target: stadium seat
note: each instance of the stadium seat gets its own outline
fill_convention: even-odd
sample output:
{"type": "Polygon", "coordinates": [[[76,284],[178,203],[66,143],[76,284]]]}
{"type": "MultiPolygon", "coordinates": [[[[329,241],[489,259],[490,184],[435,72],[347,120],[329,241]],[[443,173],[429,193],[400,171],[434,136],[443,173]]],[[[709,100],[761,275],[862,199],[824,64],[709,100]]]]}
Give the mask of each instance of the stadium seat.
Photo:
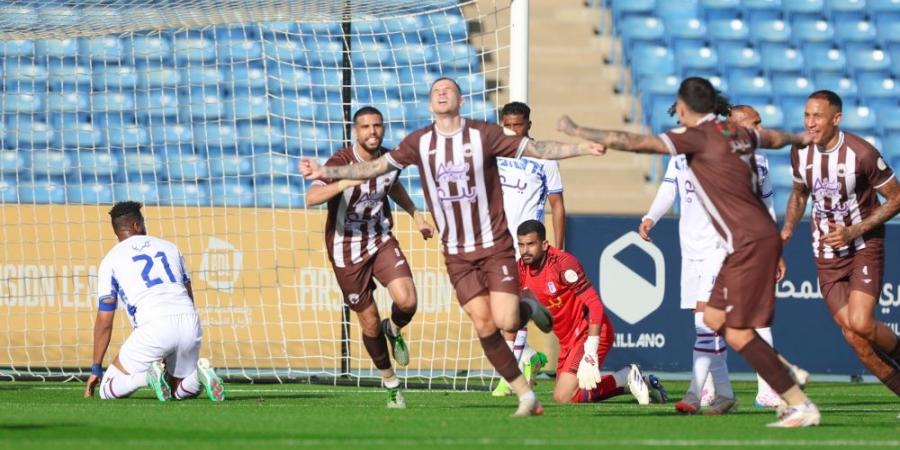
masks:
{"type": "Polygon", "coordinates": [[[457,70],[464,69],[474,69],[480,66],[478,56],[474,48],[466,44],[455,43],[449,44],[440,44],[435,47],[435,55],[440,66],[445,69],[457,70]]]}
{"type": "Polygon", "coordinates": [[[82,181],[98,180],[111,180],[120,170],[120,157],[118,153],[106,150],[87,150],[85,151],[79,151],[75,153],[73,173],[79,176],[82,181]]]}
{"type": "Polygon", "coordinates": [[[132,113],[135,108],[135,99],[130,92],[128,93],[94,93],[91,97],[91,110],[94,112],[108,113],[115,112],[127,112],[132,113]]]}
{"type": "Polygon", "coordinates": [[[255,202],[257,207],[296,208],[303,208],[305,201],[305,193],[302,189],[289,182],[279,181],[264,181],[255,185],[255,202]]]}
{"type": "Polygon", "coordinates": [[[891,48],[900,44],[900,17],[880,17],[875,19],[877,34],[877,42],[884,48],[891,48]]]}
{"type": "Polygon", "coordinates": [[[772,84],[774,97],[778,99],[788,97],[792,97],[805,99],[809,94],[815,90],[813,83],[807,77],[789,74],[777,74],[772,77],[772,84]]]}
{"type": "Polygon", "coordinates": [[[651,116],[649,122],[654,133],[660,133],[680,126],[677,117],[671,116],[667,112],[675,100],[674,98],[668,99],[661,98],[654,101],[650,115],[651,116]]]}
{"type": "Polygon", "coordinates": [[[770,76],[777,74],[784,73],[795,74],[799,75],[805,67],[805,63],[802,53],[795,48],[779,44],[765,45],[761,47],[760,52],[761,63],[766,72],[770,76]]]}
{"type": "Polygon", "coordinates": [[[709,31],[710,38],[713,42],[734,41],[746,42],[749,37],[749,24],[739,18],[733,17],[731,18],[726,18],[712,19],[708,22],[707,27],[709,31]]]}
{"type": "Polygon", "coordinates": [[[319,106],[311,96],[308,95],[286,96],[275,98],[269,102],[271,113],[276,119],[282,119],[295,121],[300,120],[314,120],[320,115],[319,110],[319,106]]]}
{"type": "Polygon", "coordinates": [[[47,112],[52,113],[82,113],[90,110],[89,103],[90,96],[86,93],[72,92],[49,92],[45,99],[47,112]]]}
{"type": "Polygon", "coordinates": [[[848,69],[853,72],[881,72],[888,73],[891,67],[891,59],[888,53],[879,47],[873,45],[863,44],[849,44],[846,46],[848,69]]]}
{"type": "Polygon", "coordinates": [[[865,18],[853,21],[843,21],[835,23],[835,39],[845,45],[852,42],[861,43],[866,43],[874,45],[877,39],[877,34],[875,24],[871,22],[868,19],[865,18]]]}
{"type": "Polygon", "coordinates": [[[164,184],[159,187],[160,203],[176,206],[209,206],[210,202],[210,197],[209,188],[204,183],[192,182],[184,183],[170,183],[164,184]]]}
{"type": "Polygon", "coordinates": [[[772,87],[768,79],[761,75],[750,75],[743,73],[732,73],[729,77],[729,84],[730,88],[729,93],[733,101],[744,103],[767,103],[772,95],[772,87]]]}
{"type": "Polygon", "coordinates": [[[399,124],[394,123],[385,127],[383,146],[390,149],[394,148],[409,134],[414,130],[406,128],[399,124]]]}
{"type": "Polygon", "coordinates": [[[425,102],[413,102],[404,104],[405,110],[405,115],[408,125],[415,129],[420,128],[432,122],[432,114],[427,103],[425,102]]]}
{"type": "Polygon", "coordinates": [[[145,123],[152,121],[157,123],[164,117],[174,118],[178,115],[179,109],[179,98],[174,90],[150,90],[147,92],[138,93],[135,97],[135,109],[145,123]]]}
{"type": "Polygon", "coordinates": [[[468,74],[454,75],[451,76],[459,85],[462,91],[463,96],[479,94],[484,94],[487,88],[487,82],[484,74],[480,73],[466,73],[468,74]]]}
{"type": "Polygon", "coordinates": [[[186,145],[192,145],[193,135],[190,124],[170,123],[164,123],[150,128],[150,144],[155,148],[159,148],[186,145]]]}
{"type": "Polygon", "coordinates": [[[810,43],[812,44],[805,44],[803,48],[804,58],[809,69],[808,76],[823,72],[832,72],[843,73],[847,67],[847,61],[846,54],[837,47],[827,44],[810,43]]]}
{"type": "Polygon", "coordinates": [[[787,17],[792,18],[799,16],[821,16],[824,9],[824,0],[781,0],[782,4],[782,9],[787,17]]]}
{"type": "Polygon", "coordinates": [[[224,76],[220,70],[216,67],[202,66],[191,66],[182,70],[181,79],[183,85],[187,85],[193,88],[201,88],[216,89],[220,84],[224,82],[224,76]]]}
{"type": "Polygon", "coordinates": [[[442,12],[429,14],[423,21],[428,25],[429,33],[423,33],[423,41],[428,43],[449,42],[465,42],[468,38],[468,24],[465,18],[453,11],[453,9],[449,9],[442,12]]]}
{"type": "Polygon", "coordinates": [[[0,180],[0,203],[19,203],[18,190],[16,180],[12,179],[5,180],[0,180]]]}
{"type": "Polygon", "coordinates": [[[176,88],[182,86],[182,72],[176,68],[153,64],[141,68],[138,72],[138,87],[142,90],[148,90],[158,88],[176,88]]]}
{"type": "Polygon", "coordinates": [[[88,183],[74,183],[68,184],[66,191],[68,204],[112,204],[114,196],[112,186],[108,183],[90,182],[88,183]]]}
{"type": "MultiPolygon", "coordinates": [[[[267,81],[266,70],[261,67],[257,67],[241,64],[235,64],[224,70],[224,75],[227,85],[231,86],[236,91],[260,93],[266,90],[267,86],[267,81]]],[[[270,87],[269,92],[280,94],[283,88],[280,83],[279,85],[270,87]]]]}
{"type": "Polygon", "coordinates": [[[312,87],[314,95],[322,96],[329,92],[340,93],[340,88],[343,84],[343,76],[341,70],[325,68],[326,69],[315,69],[310,71],[310,75],[312,83],[312,87]]]}
{"type": "Polygon", "coordinates": [[[221,118],[226,115],[226,103],[223,98],[216,94],[211,92],[199,90],[195,90],[187,93],[187,95],[180,96],[178,101],[179,105],[179,114],[182,119],[199,120],[213,120],[221,118]]]}
{"type": "Polygon", "coordinates": [[[38,120],[34,120],[29,116],[7,115],[7,133],[4,142],[7,147],[17,149],[42,148],[46,148],[52,140],[54,135],[54,129],[48,124],[38,120]]]}
{"type": "Polygon", "coordinates": [[[435,60],[435,53],[432,47],[416,43],[403,43],[396,46],[392,47],[391,51],[396,65],[401,66],[419,65],[424,66],[431,63],[435,60]]]}
{"type": "Polygon", "coordinates": [[[61,176],[66,174],[72,169],[72,163],[69,157],[65,152],[58,150],[33,150],[31,153],[30,168],[33,175],[37,177],[56,176],[61,176]]]}
{"type": "Polygon", "coordinates": [[[778,18],[761,18],[757,16],[751,16],[750,29],[750,39],[757,43],[767,42],[786,43],[790,41],[791,37],[791,28],[790,23],[778,18]]]}
{"type": "MultiPolygon", "coordinates": [[[[893,105],[883,105],[876,109],[880,130],[883,135],[900,132],[900,104],[895,104],[893,105]]],[[[900,153],[900,146],[895,149],[900,153]]]]}
{"type": "Polygon", "coordinates": [[[470,117],[479,120],[485,121],[496,124],[498,112],[497,107],[489,100],[474,99],[467,102],[464,102],[459,113],[465,117],[470,117]]]}
{"type": "Polygon", "coordinates": [[[213,40],[201,35],[196,35],[192,33],[180,32],[173,37],[172,48],[175,60],[182,63],[195,62],[203,62],[212,61],[216,59],[217,48],[213,40]]]}
{"type": "Polygon", "coordinates": [[[25,60],[7,60],[3,66],[4,84],[7,92],[14,92],[18,91],[27,92],[41,92],[46,90],[46,85],[48,78],[48,71],[44,66],[33,61],[25,60]]]}
{"type": "Polygon", "coordinates": [[[862,73],[857,77],[857,81],[860,97],[866,101],[869,106],[876,106],[876,104],[884,104],[895,103],[900,96],[900,90],[898,87],[896,79],[892,77],[879,74],[862,73]]]}
{"type": "Polygon", "coordinates": [[[19,151],[15,149],[10,150],[6,149],[0,151],[0,173],[16,173],[23,170],[27,167],[26,162],[26,153],[23,151],[19,151]]]}
{"type": "Polygon", "coordinates": [[[123,201],[137,201],[147,205],[159,205],[159,195],[158,186],[151,176],[146,181],[142,181],[140,177],[131,177],[131,181],[113,184],[113,191],[114,201],[118,202],[123,201]]]}
{"type": "Polygon", "coordinates": [[[651,16],[636,16],[627,18],[618,25],[620,32],[622,50],[627,61],[631,50],[636,43],[653,44],[662,44],[666,36],[664,24],[659,18],[651,16]]]}
{"type": "Polygon", "coordinates": [[[874,110],[866,106],[847,105],[845,102],[842,113],[841,128],[859,134],[865,134],[874,132],[877,126],[877,122],[874,110]]]}
{"type": "Polygon", "coordinates": [[[7,92],[0,95],[0,103],[2,103],[3,112],[7,114],[32,114],[39,113],[44,111],[44,99],[42,95],[37,93],[19,92],[7,92]]]}
{"type": "Polygon", "coordinates": [[[390,96],[396,96],[399,94],[398,87],[400,83],[398,76],[395,71],[388,70],[368,69],[352,71],[353,85],[356,87],[356,91],[362,93],[370,91],[378,91],[383,92],[388,91],[390,96]]]}
{"type": "Polygon", "coordinates": [[[35,48],[33,40],[2,40],[0,43],[0,56],[9,59],[33,57],[35,48]]]}
{"type": "Polygon", "coordinates": [[[207,159],[209,166],[209,172],[211,179],[220,179],[224,177],[234,177],[252,174],[253,170],[252,156],[233,154],[223,152],[209,151],[207,159]]]}
{"type": "Polygon", "coordinates": [[[664,24],[667,34],[666,35],[667,39],[671,45],[678,45],[679,42],[692,41],[699,43],[707,42],[709,38],[709,33],[705,21],[694,17],[690,18],[677,17],[665,21],[664,24]]]}
{"type": "Polygon", "coordinates": [[[138,84],[138,75],[135,69],[130,66],[107,66],[99,65],[95,67],[92,79],[93,89],[98,92],[117,91],[124,89],[134,89],[138,84]]]}
{"type": "Polygon", "coordinates": [[[79,50],[83,59],[89,59],[97,62],[116,63],[122,60],[125,55],[125,50],[121,41],[116,36],[104,36],[102,37],[84,38],[79,40],[79,50]]]}
{"type": "Polygon", "coordinates": [[[633,50],[631,54],[631,66],[632,78],[635,82],[644,76],[655,75],[674,74],[675,68],[674,53],[667,47],[662,45],[648,44],[639,44],[633,50]]]}
{"type": "Polygon", "coordinates": [[[139,35],[132,37],[126,45],[126,51],[136,64],[141,62],[150,63],[161,63],[170,59],[172,55],[171,44],[167,38],[158,34],[153,34],[149,35],[139,35]]]}
{"type": "Polygon", "coordinates": [[[18,183],[18,193],[19,201],[23,203],[50,204],[62,204],[66,203],[66,191],[63,185],[55,181],[49,180],[41,181],[26,181],[18,183]]]}
{"type": "Polygon", "coordinates": [[[265,120],[269,113],[269,100],[265,94],[253,95],[242,94],[225,100],[225,116],[230,119],[241,120],[265,120]]]}
{"type": "Polygon", "coordinates": [[[207,178],[209,174],[206,158],[190,153],[182,153],[177,151],[167,152],[165,164],[168,166],[167,179],[171,180],[186,181],[194,181],[207,178]]]}
{"type": "Polygon", "coordinates": [[[57,128],[55,137],[51,144],[53,148],[78,149],[87,149],[94,148],[101,145],[104,141],[104,132],[89,122],[78,122],[69,127],[63,127],[57,128]]]}
{"type": "Polygon", "coordinates": [[[748,17],[756,17],[768,20],[776,18],[783,14],[783,9],[782,0],[741,0],[741,6],[742,10],[748,17]]]}
{"type": "Polygon", "coordinates": [[[865,4],[867,11],[871,17],[877,17],[883,15],[900,15],[900,4],[895,0],[867,0],[865,4]]]}
{"type": "Polygon", "coordinates": [[[237,206],[244,207],[254,206],[256,196],[252,185],[249,180],[225,179],[227,180],[218,179],[210,182],[210,198],[212,206],[222,206],[233,207],[237,206]]]}
{"type": "Polygon", "coordinates": [[[718,66],[718,59],[716,50],[706,45],[696,45],[692,43],[684,43],[676,47],[675,52],[675,58],[676,64],[679,68],[679,73],[682,79],[688,71],[710,71],[715,70],[718,66]]]}
{"type": "Polygon", "coordinates": [[[656,0],[611,0],[611,10],[613,18],[613,24],[618,28],[621,23],[623,18],[633,16],[648,16],[654,13],[656,6],[656,0]]]}
{"type": "Polygon", "coordinates": [[[48,64],[47,71],[48,75],[47,80],[54,91],[59,92],[67,92],[73,90],[75,86],[84,85],[87,87],[82,91],[87,92],[93,76],[90,66],[72,62],[60,61],[53,61],[48,64]]]}
{"type": "Polygon", "coordinates": [[[351,63],[356,67],[373,67],[394,66],[392,59],[391,50],[386,44],[379,42],[363,42],[356,45],[351,45],[351,63]]]}
{"type": "Polygon", "coordinates": [[[751,106],[758,111],[763,126],[767,128],[775,128],[779,129],[783,128],[784,122],[784,113],[780,106],[773,104],[752,104],[751,106]]]}
{"type": "Polygon", "coordinates": [[[35,41],[35,56],[37,60],[42,60],[48,58],[76,58],[78,55],[78,39],[72,38],[64,39],[41,39],[35,41]]]}
{"type": "Polygon", "coordinates": [[[161,180],[166,178],[166,167],[162,158],[159,154],[152,152],[140,151],[127,151],[123,154],[122,165],[123,171],[117,174],[117,178],[122,179],[146,181],[161,180]]]}
{"type": "Polygon", "coordinates": [[[277,39],[273,40],[266,40],[263,44],[263,51],[267,58],[270,58],[275,61],[282,61],[286,62],[303,61],[306,57],[307,51],[302,41],[285,39],[277,39]]]}
{"type": "Polygon", "coordinates": [[[746,46],[738,42],[723,42],[718,45],[717,51],[719,58],[719,63],[723,73],[736,73],[741,72],[751,74],[757,73],[761,68],[761,55],[754,47],[746,46]]]}
{"type": "Polygon", "coordinates": [[[280,150],[285,146],[285,135],[284,131],[280,125],[273,124],[243,123],[238,126],[238,149],[243,153],[263,153],[280,150]]]}
{"type": "Polygon", "coordinates": [[[785,129],[794,132],[798,132],[804,130],[804,118],[806,98],[793,97],[795,98],[781,98],[777,99],[781,106],[784,117],[784,125],[785,129]]]}
{"type": "Polygon", "coordinates": [[[803,46],[801,45],[808,42],[821,43],[830,43],[834,40],[835,30],[833,24],[821,18],[798,17],[792,21],[792,41],[797,46],[803,46]]]}
{"type": "Polygon", "coordinates": [[[290,64],[280,63],[267,66],[269,91],[283,96],[285,92],[296,92],[302,90],[311,90],[313,81],[312,74],[308,71],[302,68],[290,64]]]}
{"type": "Polygon", "coordinates": [[[226,123],[209,122],[205,123],[202,122],[193,124],[193,145],[201,152],[214,150],[221,152],[230,153],[237,148],[238,142],[238,137],[237,128],[233,125],[226,123]]]}
{"type": "Polygon", "coordinates": [[[825,13],[835,21],[860,18],[866,16],[866,1],[856,0],[825,0],[824,5],[825,13]]]}
{"type": "Polygon", "coordinates": [[[262,46],[258,40],[237,38],[223,38],[217,40],[217,51],[216,62],[225,64],[233,62],[240,62],[260,59],[262,56],[262,46]]]}
{"type": "Polygon", "coordinates": [[[314,126],[308,123],[287,122],[285,125],[285,134],[287,142],[287,153],[293,155],[300,154],[329,155],[335,150],[343,146],[343,130],[337,126],[331,127],[326,125],[314,126]]]}
{"type": "Polygon", "coordinates": [[[305,60],[305,64],[311,67],[322,67],[337,68],[341,66],[343,59],[343,47],[340,42],[323,40],[316,40],[311,42],[309,41],[305,42],[306,51],[304,54],[305,60]]]}
{"type": "Polygon", "coordinates": [[[824,72],[824,73],[815,74],[814,83],[817,89],[825,89],[833,91],[841,97],[845,105],[849,103],[855,102],[858,97],[859,90],[855,79],[840,74],[824,72]]]}
{"type": "Polygon", "coordinates": [[[296,157],[274,153],[260,153],[253,156],[253,174],[259,179],[265,180],[273,178],[286,180],[291,179],[297,179],[300,177],[297,166],[298,161],[296,157]]]}

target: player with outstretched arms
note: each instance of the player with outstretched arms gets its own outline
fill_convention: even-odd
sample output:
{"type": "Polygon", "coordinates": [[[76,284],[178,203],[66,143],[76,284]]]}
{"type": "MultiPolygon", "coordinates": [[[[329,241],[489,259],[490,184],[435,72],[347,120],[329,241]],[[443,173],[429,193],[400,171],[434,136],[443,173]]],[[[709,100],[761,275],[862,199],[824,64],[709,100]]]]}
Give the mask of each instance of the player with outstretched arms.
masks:
{"type": "Polygon", "coordinates": [[[94,327],[93,362],[84,395],[90,399],[99,383],[100,399],[109,400],[127,397],[141,387],[149,386],[160,401],[196,397],[203,389],[212,401],[225,400],[224,385],[206,358],[198,358],[202,334],[199,318],[194,303],[190,280],[183,255],[173,243],[147,234],[140,203],[127,201],[116,203],[110,211],[113,229],[119,241],[101,261],[98,271],[99,308],[94,327]],[[104,374],[102,364],[110,342],[115,313],[119,300],[123,303],[134,329],[104,374]]]}
{"type": "Polygon", "coordinates": [[[459,113],[463,101],[459,85],[450,78],[440,78],[431,83],[430,108],[434,116],[433,123],[408,135],[396,149],[371,161],[341,166],[321,166],[311,159],[301,159],[300,170],[306,179],[370,179],[410,165],[417,165],[428,205],[437,224],[447,271],[460,304],[472,321],[487,359],[518,396],[519,404],[514,416],[541,415],[543,408],[519,369],[499,330],[514,332],[523,327],[530,317],[544,332],[553,328],[549,312],[533,299],[519,298],[519,283],[513,243],[502,207],[502,194],[496,161],[497,157],[531,156],[546,159],[559,159],[584,155],[599,155],[603,146],[588,143],[574,144],[530,140],[521,136],[509,136],[497,125],[461,117],[459,113]]]}
{"type": "Polygon", "coordinates": [[[809,142],[809,135],[795,135],[767,129],[757,130],[733,125],[717,120],[717,115],[726,115],[731,105],[707,79],[691,77],[681,81],[674,110],[683,126],[657,136],[580,127],[565,115],[557,124],[560,131],[596,142],[610,149],[640,153],[685,154],[688,169],[700,202],[709,216],[727,254],[716,278],[704,315],[704,323],[711,329],[725,336],[726,342],[746,360],[786,402],[787,407],[777,411],[778,420],[768,426],[783,428],[817,426],[821,419],[819,411],[800,388],[776,351],[759,336],[755,328],[771,326],[775,308],[775,275],[781,254],[781,241],[774,223],[759,195],[759,187],[754,155],[757,148],[781,148],[787,145],[803,145],[809,142]]]}
{"type": "Polygon", "coordinates": [[[517,229],[517,239],[520,256],[517,268],[525,295],[534,295],[553,315],[553,332],[559,341],[560,347],[557,368],[557,380],[553,395],[554,401],[561,403],[584,403],[597,402],[623,394],[626,386],[642,406],[650,403],[651,398],[657,403],[665,403],[669,397],[659,381],[653,374],[645,378],[636,364],[632,364],[609,375],[601,377],[600,370],[606,357],[613,346],[615,334],[611,320],[605,313],[601,299],[584,272],[582,265],[572,254],[548,245],[544,224],[536,220],[525,220],[517,229]]]}
{"type": "MultiPolygon", "coordinates": [[[[406,404],[400,388],[400,381],[391,365],[386,338],[390,340],[393,357],[401,367],[409,364],[409,350],[399,331],[412,320],[417,308],[417,298],[410,267],[391,231],[393,223],[388,196],[412,216],[423,237],[427,239],[433,235],[432,227],[416,207],[401,184],[397,183],[398,169],[373,179],[367,180],[341,180],[319,179],[314,181],[307,194],[307,205],[312,206],[327,202],[328,211],[325,240],[326,248],[346,305],[355,312],[361,327],[363,343],[376,368],[380,370],[388,395],[388,408],[405,408],[406,404]],[[393,301],[390,318],[382,321],[373,297],[375,279],[387,288],[393,301]]],[[[384,130],[382,113],[374,107],[366,106],[358,110],[353,117],[356,141],[354,145],[336,151],[327,162],[326,167],[370,161],[387,152],[382,146],[384,130]]]]}

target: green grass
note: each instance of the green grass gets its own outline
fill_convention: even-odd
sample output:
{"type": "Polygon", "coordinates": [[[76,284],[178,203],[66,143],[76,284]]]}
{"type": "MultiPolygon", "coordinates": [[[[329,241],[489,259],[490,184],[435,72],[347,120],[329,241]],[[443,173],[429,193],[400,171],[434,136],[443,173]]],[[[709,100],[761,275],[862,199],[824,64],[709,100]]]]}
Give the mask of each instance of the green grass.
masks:
{"type": "MultiPolygon", "coordinates": [[[[496,399],[483,392],[446,392],[406,391],[408,410],[386,410],[386,395],[383,389],[351,388],[309,385],[229,385],[228,401],[215,405],[204,398],[180,402],[159,403],[146,388],[130,399],[111,401],[81,399],[83,385],[76,383],[46,383],[0,382],[0,449],[75,448],[112,449],[119,448],[190,449],[325,448],[415,449],[586,448],[606,449],[681,448],[900,448],[900,407],[896,398],[880,385],[813,383],[808,392],[823,411],[823,425],[813,429],[787,430],[766,429],[764,425],[774,419],[774,413],[752,407],[755,383],[736,383],[741,408],[738,413],[725,417],[677,416],[671,404],[640,407],[625,396],[600,404],[556,406],[548,403],[552,382],[540,383],[538,393],[545,400],[546,414],[541,418],[511,419],[515,398],[496,399]]],[[[681,381],[666,384],[674,398],[679,396],[687,386],[681,381]]]]}

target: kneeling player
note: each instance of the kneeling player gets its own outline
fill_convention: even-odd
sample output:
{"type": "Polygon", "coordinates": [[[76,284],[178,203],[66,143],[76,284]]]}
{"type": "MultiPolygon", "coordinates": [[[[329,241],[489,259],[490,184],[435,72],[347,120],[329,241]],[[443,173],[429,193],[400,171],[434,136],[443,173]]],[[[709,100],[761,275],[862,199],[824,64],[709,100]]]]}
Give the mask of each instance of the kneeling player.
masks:
{"type": "Polygon", "coordinates": [[[521,256],[517,266],[522,286],[548,308],[553,317],[553,331],[561,344],[557,368],[557,381],[553,396],[554,401],[562,403],[578,403],[595,402],[623,394],[626,385],[640,404],[648,404],[652,398],[655,402],[664,403],[667,399],[667,394],[658,379],[652,375],[645,379],[636,364],[632,364],[612,374],[601,377],[599,370],[612,346],[614,338],[614,331],[610,319],[605,315],[603,305],[599,296],[585,276],[582,266],[573,255],[553,247],[546,241],[546,231],[541,221],[529,220],[522,223],[517,230],[518,247],[521,256]]]}
{"type": "Polygon", "coordinates": [[[99,382],[101,399],[108,400],[127,397],[141,387],[150,386],[160,401],[196,397],[203,388],[212,401],[222,401],[225,397],[224,385],[205,358],[198,359],[202,334],[198,315],[194,305],[190,281],[182,254],[173,243],[147,235],[140,202],[118,202],[109,212],[119,243],[110,250],[101,262],[98,273],[99,307],[94,329],[93,365],[84,396],[90,398],[99,382]],[[115,311],[119,300],[124,303],[134,329],[105,373],[102,369],[102,362],[110,342],[115,311]]]}

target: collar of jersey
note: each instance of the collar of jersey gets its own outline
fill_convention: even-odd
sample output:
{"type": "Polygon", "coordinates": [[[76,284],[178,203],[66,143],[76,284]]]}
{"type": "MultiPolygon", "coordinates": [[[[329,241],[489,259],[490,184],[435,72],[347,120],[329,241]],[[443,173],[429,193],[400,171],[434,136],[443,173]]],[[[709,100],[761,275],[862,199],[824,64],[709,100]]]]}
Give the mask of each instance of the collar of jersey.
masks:
{"type": "MultiPolygon", "coordinates": [[[[358,143],[353,143],[352,148],[353,155],[356,160],[356,162],[364,162],[367,161],[363,159],[359,154],[357,149],[358,143]]],[[[380,157],[382,153],[380,147],[375,157],[376,158],[380,157]]]]}
{"type": "Polygon", "coordinates": [[[844,132],[839,130],[839,138],[837,142],[833,147],[826,150],[819,150],[818,146],[814,144],[811,144],[818,153],[827,154],[839,149],[843,145],[844,141],[844,132]]]}
{"type": "Polygon", "coordinates": [[[714,121],[715,120],[717,116],[713,113],[709,113],[698,121],[696,124],[698,126],[706,122],[714,121]]]}
{"type": "Polygon", "coordinates": [[[463,117],[461,117],[461,122],[459,128],[449,133],[445,133],[439,130],[435,121],[434,127],[434,131],[439,135],[446,137],[451,137],[456,135],[460,133],[465,127],[466,123],[466,119],[463,117]]]}

